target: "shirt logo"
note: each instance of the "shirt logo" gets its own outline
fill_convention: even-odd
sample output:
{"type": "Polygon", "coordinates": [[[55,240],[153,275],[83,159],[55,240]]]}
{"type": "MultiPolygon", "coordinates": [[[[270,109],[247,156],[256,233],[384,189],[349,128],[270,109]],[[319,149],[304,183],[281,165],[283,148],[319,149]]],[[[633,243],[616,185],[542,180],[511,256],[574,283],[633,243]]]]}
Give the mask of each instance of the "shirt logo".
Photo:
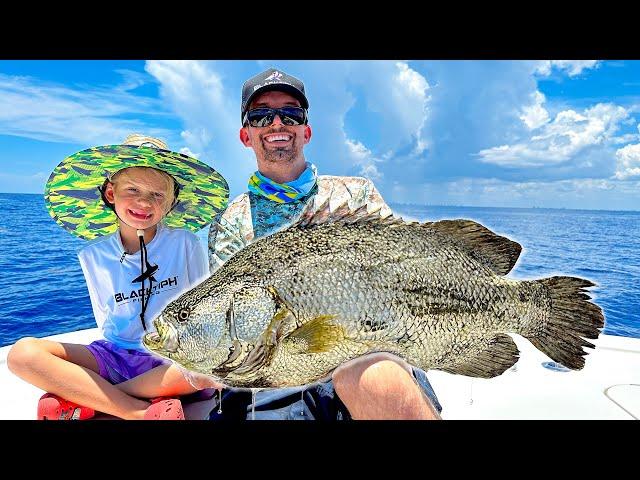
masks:
{"type": "MultiPolygon", "coordinates": [[[[173,290],[178,288],[178,283],[177,276],[173,276],[173,277],[162,280],[144,289],[144,293],[147,298],[149,298],[153,295],[159,294],[165,291],[173,290]]],[[[116,304],[133,302],[140,302],[143,292],[143,288],[133,290],[115,293],[114,297],[116,304]]]]}

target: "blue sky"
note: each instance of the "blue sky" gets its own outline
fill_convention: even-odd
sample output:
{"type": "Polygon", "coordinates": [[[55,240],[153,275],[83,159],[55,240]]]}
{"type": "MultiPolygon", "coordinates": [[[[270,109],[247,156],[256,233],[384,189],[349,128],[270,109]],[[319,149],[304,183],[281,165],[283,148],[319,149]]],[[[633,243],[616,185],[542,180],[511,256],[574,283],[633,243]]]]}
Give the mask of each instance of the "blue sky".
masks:
{"type": "Polygon", "coordinates": [[[229,181],[232,197],[246,190],[246,181],[255,168],[255,156],[238,140],[240,91],[244,79],[272,66],[303,79],[308,92],[313,138],[305,150],[306,159],[316,164],[321,174],[369,176],[388,202],[446,205],[577,208],[640,211],[640,61],[489,61],[345,61],[175,61],[49,60],[45,61],[0,61],[0,192],[41,193],[50,172],[64,157],[91,146],[119,143],[130,133],[137,132],[160,137],[174,150],[192,155],[215,167],[229,181]]]}

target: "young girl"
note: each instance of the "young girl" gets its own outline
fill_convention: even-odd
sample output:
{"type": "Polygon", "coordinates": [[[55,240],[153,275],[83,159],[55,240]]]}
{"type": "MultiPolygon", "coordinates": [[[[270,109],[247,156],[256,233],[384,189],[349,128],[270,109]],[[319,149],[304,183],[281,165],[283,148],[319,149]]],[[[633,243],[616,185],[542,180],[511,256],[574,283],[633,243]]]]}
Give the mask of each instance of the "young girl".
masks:
{"type": "Polygon", "coordinates": [[[38,402],[38,419],[90,419],[98,411],[126,419],[184,419],[181,402],[173,397],[196,392],[179,367],[145,350],[141,342],[143,334],[156,330],[151,322],[169,302],[208,276],[208,265],[205,253],[196,235],[184,228],[196,231],[211,222],[216,214],[226,206],[229,192],[225,180],[209,166],[194,159],[168,150],[165,144],[156,139],[132,135],[123,144],[92,148],[68,157],[53,171],[44,193],[49,212],[59,225],[78,236],[93,241],[79,252],[80,263],[86,280],[94,315],[104,337],[88,345],[70,344],[35,338],[23,338],[13,346],[8,355],[8,367],[15,375],[48,392],[38,402]]]}

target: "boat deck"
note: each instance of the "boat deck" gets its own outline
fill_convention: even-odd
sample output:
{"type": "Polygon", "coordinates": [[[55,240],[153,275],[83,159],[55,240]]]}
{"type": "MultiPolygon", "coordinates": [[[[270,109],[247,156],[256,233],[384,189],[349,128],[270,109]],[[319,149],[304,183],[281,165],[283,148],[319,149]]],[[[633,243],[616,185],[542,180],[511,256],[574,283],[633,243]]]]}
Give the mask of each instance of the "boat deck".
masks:
{"type": "MultiPolygon", "coordinates": [[[[477,379],[435,371],[429,371],[429,378],[443,407],[442,419],[610,419],[623,420],[640,419],[640,339],[607,335],[602,335],[595,341],[597,348],[587,355],[585,369],[578,371],[570,371],[560,368],[525,339],[517,335],[512,335],[521,352],[519,361],[502,375],[491,379],[477,379]]],[[[37,400],[44,392],[13,375],[7,368],[6,359],[10,346],[0,347],[0,419],[35,419],[37,400]]],[[[98,329],[94,328],[47,337],[62,342],[87,344],[100,337],[98,329]]]]}

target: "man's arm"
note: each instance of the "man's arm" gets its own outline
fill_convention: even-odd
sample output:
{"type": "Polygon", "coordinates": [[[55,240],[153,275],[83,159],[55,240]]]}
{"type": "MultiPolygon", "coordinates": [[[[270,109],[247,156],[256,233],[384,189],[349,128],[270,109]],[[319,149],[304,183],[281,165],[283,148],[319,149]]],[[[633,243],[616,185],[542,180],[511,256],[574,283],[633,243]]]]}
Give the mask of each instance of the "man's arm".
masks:
{"type": "Polygon", "coordinates": [[[231,202],[225,211],[210,226],[208,238],[209,272],[211,274],[226,262],[233,254],[253,240],[253,229],[251,221],[251,217],[249,200],[247,194],[242,194],[231,202]]]}
{"type": "Polygon", "coordinates": [[[314,200],[316,208],[324,203],[328,198],[330,201],[330,207],[333,211],[345,203],[348,203],[350,210],[354,211],[367,204],[367,211],[372,212],[379,210],[382,216],[387,216],[393,213],[388,205],[387,205],[371,180],[361,177],[319,176],[318,192],[314,200]]]}

